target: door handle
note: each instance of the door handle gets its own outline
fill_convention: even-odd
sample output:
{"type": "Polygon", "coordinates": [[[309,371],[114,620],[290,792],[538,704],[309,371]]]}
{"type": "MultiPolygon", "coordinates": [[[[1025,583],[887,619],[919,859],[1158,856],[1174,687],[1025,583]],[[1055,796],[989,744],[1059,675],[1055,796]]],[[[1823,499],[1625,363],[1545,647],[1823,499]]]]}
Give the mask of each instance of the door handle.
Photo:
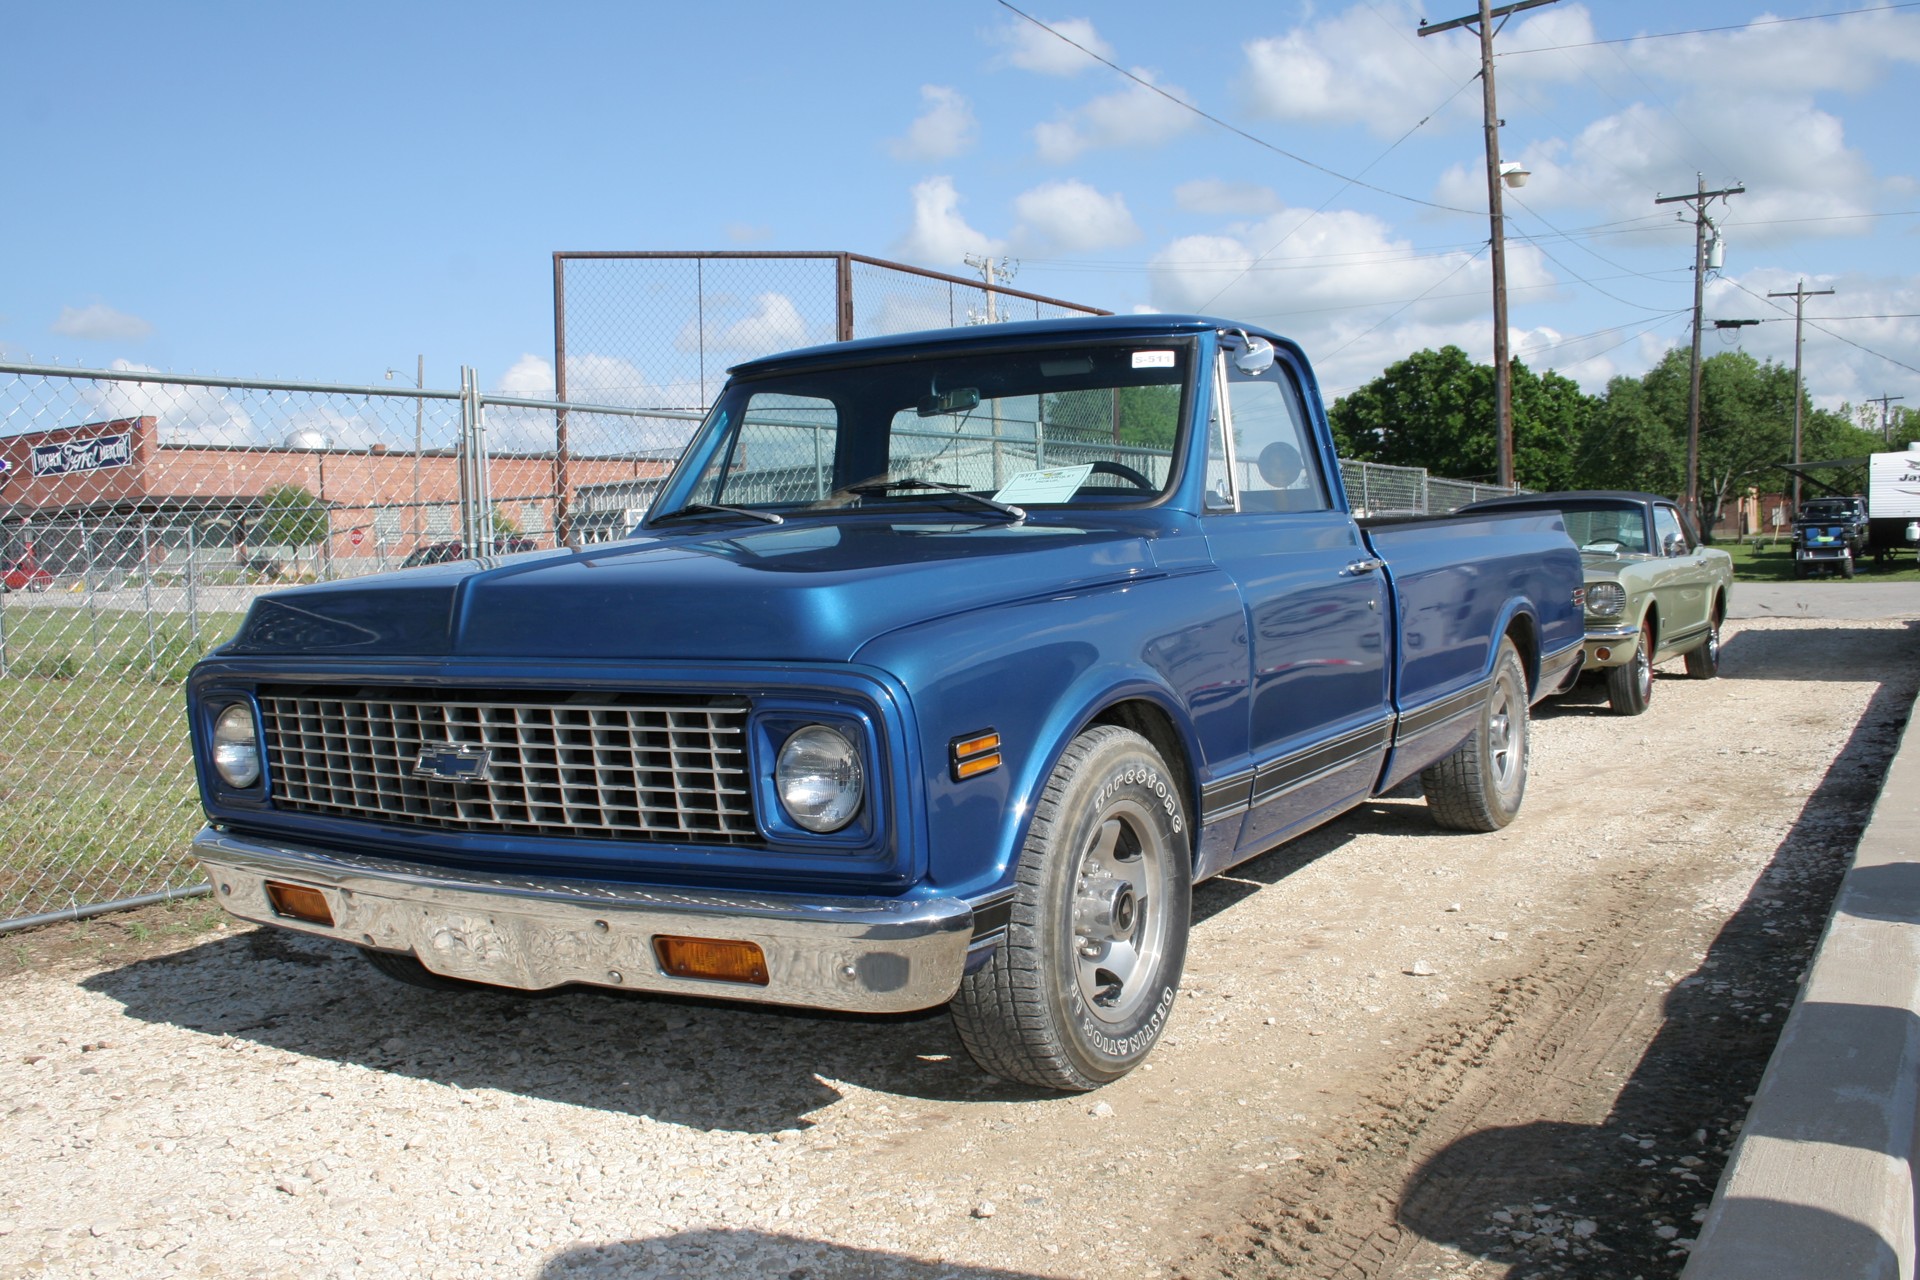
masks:
{"type": "Polygon", "coordinates": [[[1385,568],[1387,563],[1381,558],[1367,558],[1350,563],[1342,573],[1349,575],[1358,576],[1385,568]]]}

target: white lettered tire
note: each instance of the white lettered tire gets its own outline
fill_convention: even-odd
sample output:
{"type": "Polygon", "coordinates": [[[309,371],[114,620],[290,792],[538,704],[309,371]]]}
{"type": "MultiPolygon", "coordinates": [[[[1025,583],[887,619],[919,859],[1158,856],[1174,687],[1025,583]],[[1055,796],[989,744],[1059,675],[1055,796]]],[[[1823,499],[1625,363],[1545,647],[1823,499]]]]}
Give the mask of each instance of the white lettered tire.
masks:
{"type": "Polygon", "coordinates": [[[1180,981],[1190,925],[1192,832],[1178,781],[1146,738],[1117,726],[1095,726],[1073,740],[1049,779],[1018,862],[1011,919],[1005,939],[985,965],[965,978],[949,1009],[964,1045],[983,1070],[1012,1081],[1067,1091],[1087,1091],[1123,1076],[1144,1061],[1166,1026],[1180,981]]]}

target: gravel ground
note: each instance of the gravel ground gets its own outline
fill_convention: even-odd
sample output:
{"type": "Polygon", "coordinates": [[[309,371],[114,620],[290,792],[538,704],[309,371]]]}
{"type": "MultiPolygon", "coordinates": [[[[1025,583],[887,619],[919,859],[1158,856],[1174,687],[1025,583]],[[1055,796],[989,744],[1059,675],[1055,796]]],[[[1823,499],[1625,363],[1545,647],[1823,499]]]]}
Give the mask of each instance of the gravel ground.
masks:
{"type": "Polygon", "coordinates": [[[1647,716],[1615,719],[1587,691],[1539,711],[1527,808],[1505,833],[1439,833],[1416,799],[1376,803],[1199,889],[1188,985],[1149,1067],[1094,1095],[1050,1098],[977,1074],[941,1014],[869,1020],[601,993],[436,995],[392,984],[331,943],[240,926],[91,952],[23,938],[34,963],[0,983],[0,1276],[469,1277],[662,1276],[943,1277],[1676,1275],[1915,691],[1919,655],[1911,623],[1759,620],[1730,627],[1723,679],[1696,683],[1663,669],[1647,716]]]}

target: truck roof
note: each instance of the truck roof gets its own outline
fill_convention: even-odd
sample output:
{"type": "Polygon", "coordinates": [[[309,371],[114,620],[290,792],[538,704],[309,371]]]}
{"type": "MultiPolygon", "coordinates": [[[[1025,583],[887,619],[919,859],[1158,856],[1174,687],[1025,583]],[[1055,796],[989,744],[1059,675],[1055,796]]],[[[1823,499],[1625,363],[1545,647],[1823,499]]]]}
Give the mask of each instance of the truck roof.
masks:
{"type": "Polygon", "coordinates": [[[905,350],[937,348],[947,350],[1060,340],[1113,338],[1172,339],[1220,329],[1242,330],[1298,352],[1294,343],[1262,327],[1231,320],[1198,315],[1152,313],[1146,314],[1074,317],[913,331],[803,348],[764,356],[730,367],[730,375],[758,374],[793,365],[863,360],[905,350]]]}

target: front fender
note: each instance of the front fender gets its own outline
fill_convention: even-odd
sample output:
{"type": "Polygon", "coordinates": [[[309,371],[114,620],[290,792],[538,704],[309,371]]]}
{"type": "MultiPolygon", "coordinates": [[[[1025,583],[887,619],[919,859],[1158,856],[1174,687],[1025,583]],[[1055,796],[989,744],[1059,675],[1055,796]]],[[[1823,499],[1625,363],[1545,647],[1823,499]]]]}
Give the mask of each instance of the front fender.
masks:
{"type": "Polygon", "coordinates": [[[920,738],[928,850],[928,890],[973,900],[1011,885],[1014,865],[1049,775],[1073,738],[1108,709],[1131,699],[1152,705],[1170,725],[1186,758],[1188,822],[1199,813],[1199,793],[1217,762],[1246,752],[1248,658],[1244,613],[1230,581],[1208,569],[1070,593],[928,622],[881,637],[863,648],[856,660],[888,671],[910,691],[920,738]],[[1000,736],[1000,767],[964,780],[953,776],[953,743],[989,731],[1000,736]]]}

